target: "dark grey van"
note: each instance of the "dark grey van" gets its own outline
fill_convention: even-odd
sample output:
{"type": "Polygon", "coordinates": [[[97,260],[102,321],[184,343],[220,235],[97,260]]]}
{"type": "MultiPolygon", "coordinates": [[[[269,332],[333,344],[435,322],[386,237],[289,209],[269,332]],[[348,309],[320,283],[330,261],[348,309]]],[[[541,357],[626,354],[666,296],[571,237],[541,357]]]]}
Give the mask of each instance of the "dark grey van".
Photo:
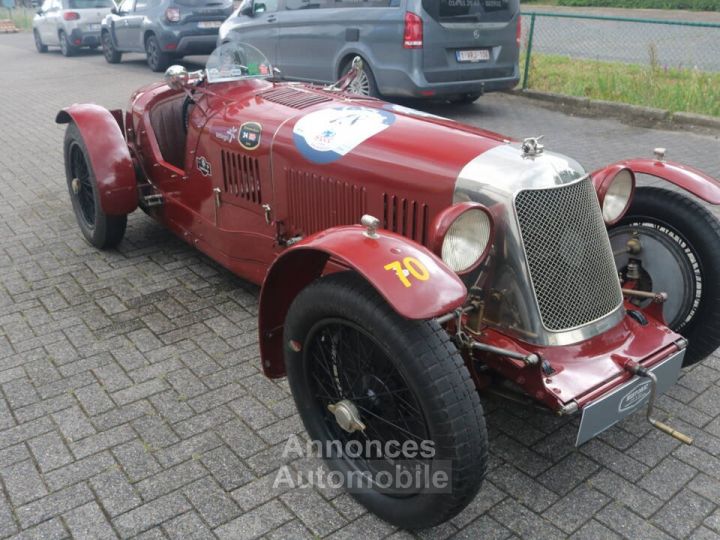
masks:
{"type": "Polygon", "coordinates": [[[119,63],[124,52],[146,52],[148,66],[154,71],[162,71],[174,60],[187,55],[202,55],[209,54],[215,49],[219,29],[223,21],[232,13],[233,5],[232,0],[122,0],[102,22],[101,42],[106,60],[110,63],[119,63]]]}
{"type": "Polygon", "coordinates": [[[354,56],[359,55],[364,59],[365,73],[357,80],[353,89],[357,92],[372,95],[437,98],[471,102],[485,92],[512,88],[520,79],[518,66],[520,29],[519,0],[245,0],[220,29],[219,42],[240,41],[249,43],[262,50],[287,79],[326,83],[334,81],[347,71],[354,56]]]}

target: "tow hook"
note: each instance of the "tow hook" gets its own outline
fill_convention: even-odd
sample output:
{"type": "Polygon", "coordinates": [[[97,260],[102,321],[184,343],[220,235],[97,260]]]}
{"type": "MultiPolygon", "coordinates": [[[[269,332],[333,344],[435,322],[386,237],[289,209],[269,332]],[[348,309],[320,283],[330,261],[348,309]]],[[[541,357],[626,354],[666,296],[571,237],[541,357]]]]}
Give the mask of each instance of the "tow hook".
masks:
{"type": "Polygon", "coordinates": [[[657,377],[653,372],[637,363],[633,362],[626,365],[626,369],[632,373],[649,379],[651,384],[650,393],[647,409],[646,417],[649,423],[654,427],[683,443],[689,445],[693,445],[693,438],[678,431],[663,422],[652,417],[655,403],[656,395],[657,377]]]}

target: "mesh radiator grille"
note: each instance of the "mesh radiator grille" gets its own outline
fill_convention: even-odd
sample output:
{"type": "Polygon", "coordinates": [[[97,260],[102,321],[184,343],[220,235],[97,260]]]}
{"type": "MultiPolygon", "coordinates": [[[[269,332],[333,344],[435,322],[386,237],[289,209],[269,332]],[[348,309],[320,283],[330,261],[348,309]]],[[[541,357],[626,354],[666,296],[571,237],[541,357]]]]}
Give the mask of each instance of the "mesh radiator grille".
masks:
{"type": "Polygon", "coordinates": [[[562,331],[588,324],[614,311],[622,302],[622,295],[611,248],[595,191],[588,178],[570,185],[557,188],[521,191],[516,197],[515,204],[532,281],[544,326],[549,330],[562,331]]]}

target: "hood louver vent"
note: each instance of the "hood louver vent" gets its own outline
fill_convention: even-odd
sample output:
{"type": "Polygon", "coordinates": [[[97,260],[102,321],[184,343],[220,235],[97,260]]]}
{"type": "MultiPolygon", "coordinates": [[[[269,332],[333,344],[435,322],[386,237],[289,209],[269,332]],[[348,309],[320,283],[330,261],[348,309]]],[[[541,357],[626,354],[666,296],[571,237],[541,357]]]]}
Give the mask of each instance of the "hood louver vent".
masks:
{"type": "Polygon", "coordinates": [[[384,211],[383,228],[395,232],[424,245],[427,243],[427,234],[429,215],[429,209],[427,204],[387,194],[383,194],[384,211]]]}
{"type": "Polygon", "coordinates": [[[332,101],[332,98],[314,93],[286,86],[273,89],[264,93],[260,94],[265,100],[284,105],[293,108],[301,110],[321,103],[332,101]]]}
{"type": "Polygon", "coordinates": [[[250,202],[260,204],[262,203],[261,185],[260,181],[258,160],[245,155],[229,152],[222,150],[222,169],[223,173],[224,189],[226,193],[240,197],[250,202]]]}
{"type": "Polygon", "coordinates": [[[332,178],[286,168],[286,178],[288,189],[288,200],[289,222],[294,232],[308,235],[334,226],[356,224],[366,212],[366,189],[362,187],[332,178]]]}

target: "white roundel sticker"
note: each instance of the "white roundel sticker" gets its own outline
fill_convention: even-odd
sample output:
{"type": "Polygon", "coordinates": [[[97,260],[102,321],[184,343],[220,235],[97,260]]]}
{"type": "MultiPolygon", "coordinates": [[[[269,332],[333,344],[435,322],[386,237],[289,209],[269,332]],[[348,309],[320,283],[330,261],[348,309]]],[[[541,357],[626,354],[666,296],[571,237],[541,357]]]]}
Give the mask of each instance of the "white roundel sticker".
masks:
{"type": "Polygon", "coordinates": [[[388,111],[363,107],[351,106],[343,106],[315,111],[301,118],[295,125],[293,132],[295,145],[305,158],[313,162],[323,164],[330,163],[347,154],[363,142],[383,131],[395,122],[395,115],[388,111]]]}

